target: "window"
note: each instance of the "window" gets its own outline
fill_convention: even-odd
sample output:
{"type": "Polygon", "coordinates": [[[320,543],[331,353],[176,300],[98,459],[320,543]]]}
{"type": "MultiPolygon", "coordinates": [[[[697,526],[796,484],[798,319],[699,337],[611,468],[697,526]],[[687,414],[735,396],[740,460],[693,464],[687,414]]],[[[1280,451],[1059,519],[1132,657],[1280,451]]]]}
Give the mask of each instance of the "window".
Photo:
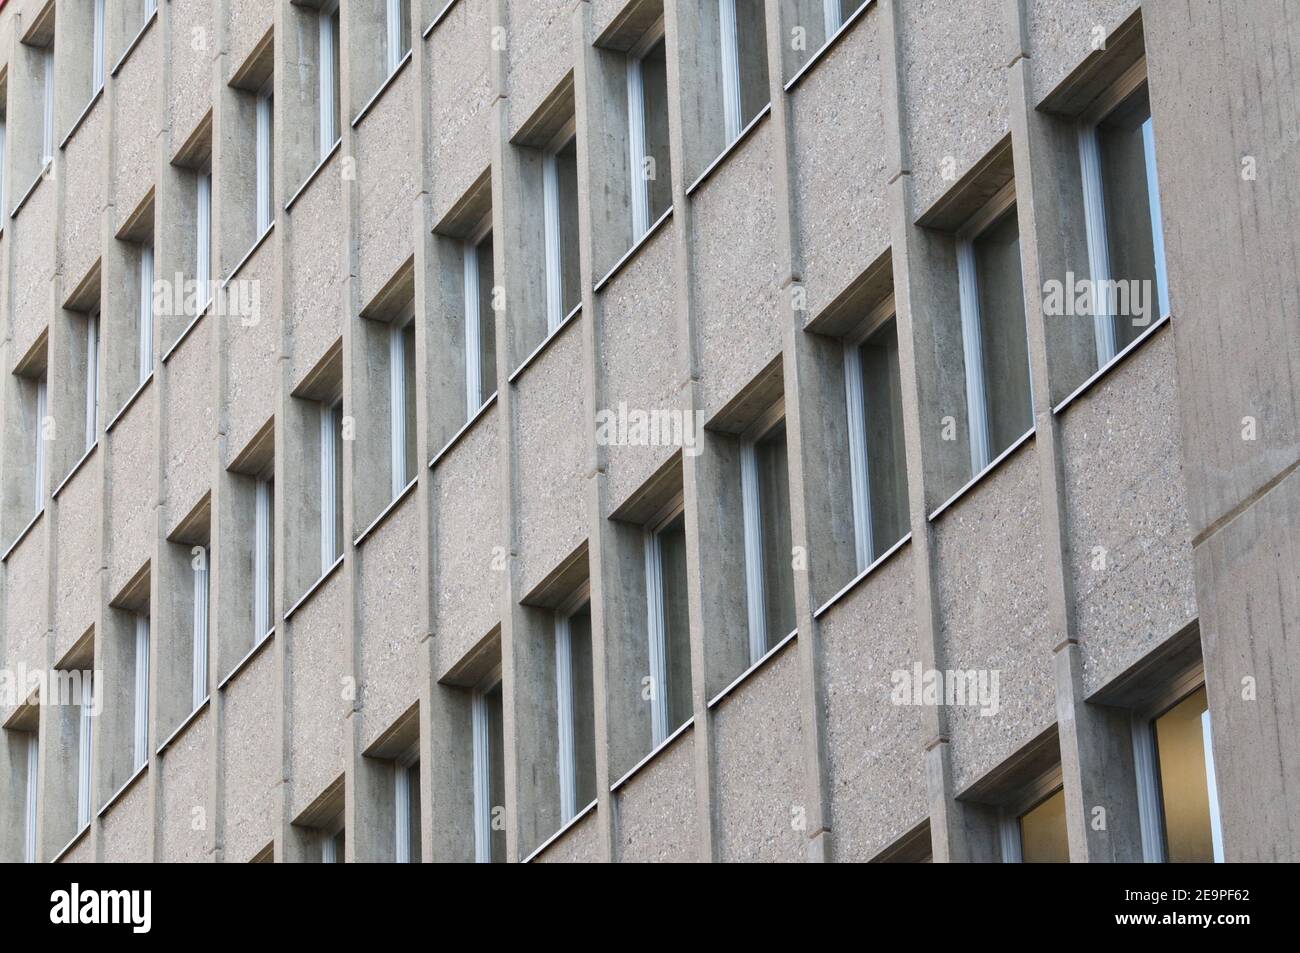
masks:
{"type": "Polygon", "coordinates": [[[493,306],[493,284],[494,266],[492,237],[490,231],[480,227],[480,234],[464,243],[462,252],[463,262],[463,297],[465,317],[465,374],[467,419],[474,416],[496,389],[495,325],[493,306]]]}
{"type": "Polygon", "coordinates": [[[577,816],[578,811],[595,800],[595,727],[590,608],[585,585],[579,597],[581,604],[575,608],[571,604],[556,611],[554,625],[557,746],[561,826],[577,816]]]}
{"type": "Polygon", "coordinates": [[[668,149],[668,126],[666,53],[661,20],[628,54],[626,69],[629,133],[630,179],[630,201],[633,245],[640,240],[671,205],[671,166],[668,149]]]}
{"type": "Polygon", "coordinates": [[[474,836],[474,860],[478,863],[505,862],[505,827],[502,821],[505,789],[502,687],[499,674],[473,691],[471,698],[472,790],[472,809],[474,836]]]}
{"type": "Polygon", "coordinates": [[[105,82],[106,24],[106,0],[93,0],[92,51],[91,60],[92,82],[92,98],[103,89],[105,82]]]}
{"type": "Polygon", "coordinates": [[[139,252],[139,294],[137,327],[138,345],[138,383],[143,384],[152,373],[153,361],[153,296],[154,266],[153,249],[151,245],[141,245],[139,252]]]}
{"type": "Polygon", "coordinates": [[[649,664],[652,748],[658,748],[671,733],[691,718],[693,710],[688,605],[685,525],[681,495],[644,531],[647,607],[649,642],[649,664]]]}
{"type": "Polygon", "coordinates": [[[419,762],[414,751],[393,763],[395,858],[397,863],[421,863],[420,808],[420,787],[419,762]]]}
{"type": "Polygon", "coordinates": [[[384,45],[387,75],[393,75],[411,48],[410,21],[410,0],[386,0],[385,36],[384,45]]]}
{"type": "Polygon", "coordinates": [[[722,99],[723,149],[729,147],[769,101],[764,9],[761,0],[715,0],[719,27],[719,64],[722,99]]]}
{"type": "Polygon", "coordinates": [[[325,5],[318,15],[318,31],[319,133],[318,142],[319,156],[322,161],[338,141],[340,134],[340,14],[337,0],[325,5]]]}
{"type": "Polygon", "coordinates": [[[33,432],[35,444],[33,453],[34,515],[43,512],[46,478],[47,450],[45,435],[48,410],[48,390],[46,377],[43,372],[34,384],[34,423],[33,432]]]}
{"type": "Polygon", "coordinates": [[[408,309],[406,314],[388,325],[389,357],[389,396],[391,497],[395,500],[416,476],[416,437],[417,433],[415,379],[415,330],[413,310],[408,309]]]}
{"type": "Polygon", "coordinates": [[[778,402],[742,440],[740,448],[740,473],[749,663],[754,665],[783,638],[795,630],[793,567],[792,563],[787,452],[783,405],[778,402]]]}
{"type": "Polygon", "coordinates": [[[210,171],[203,171],[196,175],[195,233],[196,243],[195,278],[198,294],[196,299],[198,313],[202,313],[212,300],[211,278],[212,258],[212,176],[210,171]]]}
{"type": "Polygon", "coordinates": [[[1019,816],[1015,821],[1013,832],[1018,838],[1019,861],[1025,863],[1069,863],[1068,840],[1065,817],[1065,799],[1063,789],[1059,789],[1019,816]]]}
{"type": "Polygon", "coordinates": [[[1145,63],[1140,64],[1097,102],[1078,124],[1078,142],[1098,368],[1106,365],[1157,318],[1170,314],[1161,215],[1150,104],[1145,80],[1145,63]]]}
{"type": "Polygon", "coordinates": [[[971,476],[979,475],[998,456],[1033,427],[1033,419],[1026,315],[1020,263],[1019,239],[1013,188],[1008,184],[957,234],[957,258],[971,476]]]}
{"type": "Polygon", "coordinates": [[[330,828],[319,832],[320,854],[321,863],[331,864],[344,862],[345,856],[346,840],[345,829],[340,818],[337,829],[330,828]]]}
{"type": "Polygon", "coordinates": [[[134,675],[133,698],[133,770],[138,771],[144,767],[149,758],[149,669],[150,621],[147,613],[137,613],[134,618],[134,675]]]}
{"type": "Polygon", "coordinates": [[[208,578],[209,548],[205,545],[193,547],[191,564],[192,574],[192,667],[191,692],[192,710],[197,710],[208,697],[208,637],[209,633],[208,578]]]}
{"type": "Polygon", "coordinates": [[[35,729],[27,733],[26,746],[26,760],[24,819],[24,863],[37,863],[37,807],[39,788],[39,732],[35,729]]]}
{"type": "Polygon", "coordinates": [[[320,404],[320,547],[322,576],[342,554],[341,546],[343,521],[342,475],[342,399],[320,404]]]}
{"type": "Polygon", "coordinates": [[[53,161],[55,143],[54,116],[54,77],[54,50],[52,43],[41,51],[42,83],[42,116],[41,165],[45,166],[53,161]]]}
{"type": "Polygon", "coordinates": [[[81,672],[81,692],[78,716],[78,751],[76,796],[77,800],[77,830],[80,831],[90,824],[92,809],[91,800],[92,757],[94,702],[94,686],[93,671],[88,669],[81,672]]]}
{"type": "Polygon", "coordinates": [[[848,449],[857,571],[861,572],[908,532],[908,498],[897,333],[892,300],[877,313],[890,315],[882,323],[879,317],[869,318],[862,332],[846,340],[843,349],[848,432],[848,449]]]}
{"type": "Polygon", "coordinates": [[[87,451],[96,443],[99,419],[99,391],[100,361],[99,334],[100,315],[97,310],[86,319],[85,336],[86,360],[85,385],[85,447],[87,451]]]}
{"type": "Polygon", "coordinates": [[[269,475],[256,479],[254,486],[253,594],[253,646],[257,645],[267,637],[274,626],[273,607],[274,590],[273,579],[274,534],[273,530],[274,508],[274,481],[269,475]]]}
{"type": "Polygon", "coordinates": [[[273,223],[274,217],[273,170],[272,166],[273,146],[273,80],[268,80],[257,95],[256,110],[255,150],[256,154],[255,184],[256,216],[256,238],[260,238],[273,223]]]}
{"type": "MultiPolygon", "coordinates": [[[[6,191],[5,187],[6,183],[5,175],[7,144],[7,113],[0,111],[0,218],[8,209],[6,191]]],[[[7,89],[4,84],[0,82],[0,110],[6,109],[7,89]]]]}
{"type": "Polygon", "coordinates": [[[542,169],[547,333],[554,333],[565,319],[581,304],[578,234],[578,183],[575,127],[572,119],[557,137],[551,148],[543,152],[542,169]]]}

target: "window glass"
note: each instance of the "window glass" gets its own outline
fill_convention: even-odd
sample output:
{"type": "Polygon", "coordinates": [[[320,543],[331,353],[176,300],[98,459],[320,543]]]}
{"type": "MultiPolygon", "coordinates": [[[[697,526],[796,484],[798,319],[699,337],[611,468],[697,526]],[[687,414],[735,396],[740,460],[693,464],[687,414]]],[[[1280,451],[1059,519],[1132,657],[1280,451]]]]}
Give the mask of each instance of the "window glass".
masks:
{"type": "Polygon", "coordinates": [[[762,532],[764,583],[766,609],[767,645],[769,649],[795,629],[793,567],[792,563],[787,449],[785,424],[783,422],[756,444],[759,484],[759,501],[762,532]]]}
{"type": "Polygon", "coordinates": [[[575,809],[580,811],[596,799],[595,718],[590,606],[586,604],[569,618],[572,661],[572,680],[574,725],[575,793],[575,809]]]}
{"type": "Polygon", "coordinates": [[[974,239],[984,374],[991,458],[995,458],[1033,426],[1025,314],[1017,218],[1014,208],[974,239]]]}
{"type": "Polygon", "coordinates": [[[1207,714],[1207,696],[1203,686],[1154,721],[1167,852],[1169,862],[1214,862],[1209,790],[1207,780],[1203,719],[1207,714]]]}
{"type": "Polygon", "coordinates": [[[659,532],[661,567],[668,702],[668,733],[672,732],[690,718],[693,710],[687,585],[686,543],[683,515],[679,515],[669,525],[659,532]]]}
{"type": "Polygon", "coordinates": [[[1069,863],[1068,841],[1065,817],[1065,801],[1063,788],[1056,792],[1019,818],[1022,860],[1026,863],[1069,863]]]}
{"type": "Polygon", "coordinates": [[[870,493],[873,552],[870,556],[875,559],[905,535],[909,525],[906,462],[902,417],[901,381],[896,324],[892,319],[863,343],[860,348],[862,366],[866,447],[870,493]]]}

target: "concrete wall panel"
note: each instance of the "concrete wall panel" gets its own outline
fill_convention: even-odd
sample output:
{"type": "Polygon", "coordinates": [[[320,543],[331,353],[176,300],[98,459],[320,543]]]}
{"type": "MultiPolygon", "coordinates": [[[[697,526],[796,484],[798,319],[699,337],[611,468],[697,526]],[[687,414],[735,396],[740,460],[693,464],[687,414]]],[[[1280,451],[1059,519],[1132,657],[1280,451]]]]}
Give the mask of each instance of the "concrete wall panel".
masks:
{"type": "Polygon", "coordinates": [[[57,581],[54,604],[55,658],[60,659],[86,631],[94,625],[99,594],[98,578],[101,562],[99,549],[101,470],[103,455],[101,447],[76,473],[60,494],[57,509],[57,581]]]}
{"type": "Polygon", "coordinates": [[[227,291],[242,302],[256,303],[249,311],[242,303],[226,321],[226,385],[224,389],[226,426],[225,457],[221,463],[227,467],[245,448],[266,422],[275,405],[280,373],[278,358],[281,347],[281,321],[275,302],[275,284],[278,267],[277,244],[268,236],[227,286],[227,291]]]}
{"type": "Polygon", "coordinates": [[[268,646],[225,687],[224,694],[225,729],[223,759],[224,861],[229,862],[247,862],[272,839],[276,812],[275,789],[279,783],[278,733],[271,729],[270,722],[277,707],[277,669],[275,656],[268,646]]]}
{"type": "Polygon", "coordinates": [[[687,730],[616,792],[618,815],[616,853],[620,862],[690,862],[699,859],[695,786],[695,755],[693,730],[687,730]]]}
{"type": "Polygon", "coordinates": [[[117,594],[140,567],[150,558],[155,527],[153,480],[141,480],[141,475],[152,472],[155,462],[155,401],[152,388],[148,393],[141,395],[108,435],[109,520],[113,530],[105,539],[110,594],[117,594]]]}
{"type": "Polygon", "coordinates": [[[453,5],[425,42],[433,63],[432,88],[428,96],[431,114],[430,163],[433,170],[433,217],[436,222],[465,194],[491,162],[491,104],[489,4],[460,2],[453,5]]]}
{"type": "Polygon", "coordinates": [[[292,741],[290,748],[291,781],[289,802],[290,816],[297,816],[343,772],[345,764],[345,730],[350,730],[346,717],[352,703],[344,699],[342,679],[348,674],[346,634],[338,622],[344,615],[346,602],[345,579],[342,571],[336,571],[289,620],[291,642],[288,651],[289,679],[289,716],[292,741]]]}
{"type": "Polygon", "coordinates": [[[212,18],[214,6],[209,0],[171,0],[168,11],[172,21],[170,40],[171,81],[167,109],[171,125],[171,147],[173,151],[183,144],[211,106],[212,60],[218,50],[212,18]]]}
{"type": "Polygon", "coordinates": [[[65,277],[74,284],[87,274],[100,256],[101,240],[100,232],[101,218],[105,204],[103,156],[107,147],[108,109],[102,98],[67,144],[65,166],[68,181],[65,192],[64,227],[60,235],[60,257],[65,277]]]}
{"type": "MultiPolygon", "coordinates": [[[[55,269],[55,248],[53,230],[47,225],[54,220],[56,201],[56,184],[52,179],[40,182],[16,218],[6,222],[5,236],[9,242],[12,272],[12,319],[13,336],[10,353],[14,362],[27,353],[51,319],[53,295],[51,284],[55,269]]],[[[6,186],[6,195],[13,194],[6,186]]]]}
{"type": "Polygon", "coordinates": [[[117,131],[112,193],[115,198],[118,220],[114,226],[121,225],[139,205],[154,184],[156,174],[161,86],[159,80],[162,67],[161,32],[153,27],[141,40],[116,77],[114,125],[117,131]],[[130,130],[130,134],[122,134],[122,130],[130,130]]]}
{"type": "Polygon", "coordinates": [[[167,448],[164,466],[165,488],[171,519],[177,520],[186,515],[209,489],[211,477],[211,444],[215,430],[215,417],[213,407],[211,334],[215,325],[211,315],[202,318],[171,356],[166,372],[181,384],[169,389],[165,424],[167,448]]]}
{"type": "Polygon", "coordinates": [[[151,821],[148,778],[144,776],[138,779],[127,792],[120,797],[103,817],[103,839],[100,858],[106,863],[142,863],[151,861],[146,852],[151,821]]]}
{"type": "Polygon", "coordinates": [[[571,45],[573,3],[569,0],[533,0],[527,3],[507,5],[508,24],[506,49],[509,93],[511,102],[510,133],[514,134],[570,71],[573,60],[571,45]]]}
{"type": "Polygon", "coordinates": [[[414,202],[417,192],[415,131],[411,120],[412,100],[416,87],[415,71],[407,68],[395,79],[356,128],[354,141],[358,174],[360,213],[356,226],[356,239],[359,245],[360,301],[364,305],[372,300],[414,252],[414,202]]]}
{"type": "Polygon", "coordinates": [[[1029,62],[1035,97],[1040,100],[1049,93],[1081,62],[1093,52],[1098,35],[1107,36],[1141,5],[1134,0],[1030,0],[1025,5],[1031,55],[1029,62]]]}
{"type": "Polygon", "coordinates": [[[210,828],[208,793],[210,778],[211,729],[208,720],[211,713],[205,709],[165,751],[161,761],[163,774],[160,783],[158,858],[164,862],[199,862],[207,859],[210,828]]]}

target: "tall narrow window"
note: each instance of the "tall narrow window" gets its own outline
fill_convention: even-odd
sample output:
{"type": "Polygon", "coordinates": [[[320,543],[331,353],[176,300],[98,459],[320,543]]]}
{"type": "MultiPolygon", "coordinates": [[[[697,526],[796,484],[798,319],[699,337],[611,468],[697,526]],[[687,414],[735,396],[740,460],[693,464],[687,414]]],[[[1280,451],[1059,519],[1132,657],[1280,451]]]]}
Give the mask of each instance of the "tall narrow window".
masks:
{"type": "Polygon", "coordinates": [[[77,819],[78,831],[90,824],[91,812],[91,788],[94,693],[93,674],[91,670],[81,672],[81,694],[79,714],[78,765],[77,792],[77,819]]]}
{"type": "Polygon", "coordinates": [[[1024,863],[1065,863],[1069,861],[1068,841],[1065,817],[1065,799],[1063,789],[1059,789],[1017,818],[1014,825],[1014,833],[1018,835],[1018,857],[1010,855],[1004,844],[1004,860],[1016,859],[1024,863]]]}
{"type": "Polygon", "coordinates": [[[140,298],[138,308],[138,363],[138,382],[142,385],[152,372],[153,360],[153,292],[154,270],[153,248],[149,245],[142,245],[140,250],[139,271],[140,298]]]}
{"type": "Polygon", "coordinates": [[[342,400],[327,404],[322,403],[320,413],[320,522],[321,574],[327,571],[341,555],[342,517],[342,400]]]}
{"type": "Polygon", "coordinates": [[[413,317],[408,316],[389,325],[389,391],[391,496],[395,499],[415,477],[416,446],[415,389],[415,330],[413,317]]]}
{"type": "Polygon", "coordinates": [[[99,399],[98,388],[100,364],[99,353],[99,315],[97,311],[86,320],[85,429],[85,447],[88,451],[97,441],[99,399]]]}
{"type": "Polygon", "coordinates": [[[496,390],[495,343],[495,323],[492,305],[493,259],[492,237],[489,231],[484,237],[465,243],[463,251],[463,295],[465,315],[465,374],[467,417],[472,417],[496,390]]]}
{"type": "Polygon", "coordinates": [[[197,299],[199,312],[203,311],[212,299],[210,284],[212,259],[212,177],[210,171],[196,175],[196,214],[195,218],[196,232],[196,258],[195,279],[198,292],[197,299]]]}
{"type": "Polygon", "coordinates": [[[319,833],[321,856],[321,862],[329,864],[344,863],[345,853],[346,836],[344,827],[340,824],[336,830],[326,829],[319,833]]]}
{"type": "Polygon", "coordinates": [[[857,568],[860,572],[905,534],[908,520],[905,450],[903,442],[897,334],[893,319],[881,326],[876,321],[868,320],[869,333],[848,339],[844,346],[844,369],[848,430],[848,443],[857,568]]]}
{"type": "Polygon", "coordinates": [[[273,170],[272,166],[273,146],[273,84],[269,80],[257,97],[256,106],[256,233],[259,238],[271,225],[273,220],[273,170]]]}
{"type": "Polygon", "coordinates": [[[562,826],[572,820],[580,809],[595,799],[595,737],[590,612],[584,595],[582,605],[575,609],[562,609],[556,612],[554,627],[557,716],[557,765],[559,778],[560,818],[562,826]]]}
{"type": "Polygon", "coordinates": [[[501,682],[475,689],[471,697],[472,797],[475,863],[503,862],[505,858],[505,841],[503,825],[499,823],[499,808],[504,802],[504,768],[502,692],[501,682]]]}
{"type": "Polygon", "coordinates": [[[395,837],[395,859],[397,863],[417,863],[421,862],[419,761],[413,753],[393,763],[395,837]]]}
{"type": "Polygon", "coordinates": [[[254,495],[253,598],[253,644],[258,645],[269,633],[273,625],[273,544],[274,482],[269,477],[256,479],[254,495]]]}
{"type": "Polygon", "coordinates": [[[957,235],[957,257],[971,475],[979,475],[998,455],[1033,427],[1032,403],[1026,320],[1020,262],[1018,225],[1014,209],[1014,194],[1008,185],[957,235]]]}
{"type": "Polygon", "coordinates": [[[386,0],[385,62],[387,75],[392,75],[410,50],[411,41],[410,30],[410,0],[386,0]]]}
{"type": "Polygon", "coordinates": [[[628,55],[626,73],[628,107],[630,176],[629,186],[633,242],[640,240],[671,205],[671,166],[668,154],[667,95],[665,44],[660,30],[652,30],[628,55]]]}
{"type": "Polygon", "coordinates": [[[38,514],[43,511],[46,476],[47,456],[45,434],[45,422],[48,411],[48,390],[46,377],[42,375],[35,383],[35,403],[33,471],[34,491],[34,512],[38,514]]]}
{"type": "Polygon", "coordinates": [[[92,36],[92,96],[97,94],[103,89],[105,81],[105,52],[106,0],[94,0],[92,36]]]}
{"type": "Polygon", "coordinates": [[[43,86],[42,113],[42,148],[41,159],[42,165],[52,162],[54,151],[54,51],[52,45],[43,49],[42,56],[43,86]]]}
{"type": "Polygon", "coordinates": [[[37,860],[37,807],[39,788],[39,735],[37,730],[33,730],[27,735],[26,754],[26,775],[24,815],[24,862],[34,864],[37,860]]]}
{"type": "Polygon", "coordinates": [[[323,7],[318,16],[319,98],[319,156],[323,160],[339,138],[340,94],[340,60],[339,56],[340,14],[338,4],[336,0],[323,7]]]}
{"type": "Polygon", "coordinates": [[[1206,689],[1202,686],[1147,723],[1145,744],[1134,745],[1139,774],[1145,770],[1152,773],[1158,786],[1159,808],[1158,856],[1148,849],[1146,860],[1165,860],[1171,862],[1223,862],[1224,856],[1206,689]]]}
{"type": "Polygon", "coordinates": [[[784,419],[779,419],[743,441],[740,448],[741,499],[743,524],[748,643],[750,665],[755,664],[795,627],[787,457],[784,419]]]}
{"type": "Polygon", "coordinates": [[[763,5],[749,0],[716,0],[719,30],[720,74],[722,92],[724,148],[731,145],[750,121],[754,119],[769,100],[764,15],[763,5]]]}
{"type": "Polygon", "coordinates": [[[581,291],[579,282],[578,213],[576,143],[571,122],[550,149],[543,154],[542,167],[545,252],[546,312],[548,334],[555,332],[569,314],[581,303],[581,291]]]}
{"type": "Polygon", "coordinates": [[[658,748],[670,734],[692,716],[692,696],[687,587],[686,547],[684,517],[679,499],[666,514],[646,529],[644,534],[649,645],[649,663],[652,748],[658,748]]]}
{"type": "Polygon", "coordinates": [[[193,582],[192,659],[192,707],[195,711],[208,698],[208,646],[209,622],[208,597],[209,593],[208,580],[209,551],[206,547],[197,547],[192,559],[193,582]]]}
{"type": "Polygon", "coordinates": [[[139,771],[148,762],[149,723],[149,703],[150,623],[148,614],[140,613],[135,616],[135,647],[134,670],[133,769],[139,771]]]}
{"type": "Polygon", "coordinates": [[[1136,67],[1079,122],[1078,139],[1098,367],[1105,366],[1157,318],[1169,314],[1169,304],[1159,194],[1156,172],[1152,118],[1145,81],[1135,88],[1145,69],[1136,67]]]}

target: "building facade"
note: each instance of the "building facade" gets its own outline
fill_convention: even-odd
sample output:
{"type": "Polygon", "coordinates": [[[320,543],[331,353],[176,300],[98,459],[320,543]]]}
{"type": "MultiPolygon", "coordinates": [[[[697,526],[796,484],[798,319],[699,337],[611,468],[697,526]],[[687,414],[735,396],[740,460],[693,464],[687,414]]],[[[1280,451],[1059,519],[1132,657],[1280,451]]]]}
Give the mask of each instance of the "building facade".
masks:
{"type": "Polygon", "coordinates": [[[943,861],[1295,860],[1300,854],[1300,292],[1299,17],[1285,0],[763,0],[11,0],[0,5],[0,359],[0,861],[943,861]]]}

